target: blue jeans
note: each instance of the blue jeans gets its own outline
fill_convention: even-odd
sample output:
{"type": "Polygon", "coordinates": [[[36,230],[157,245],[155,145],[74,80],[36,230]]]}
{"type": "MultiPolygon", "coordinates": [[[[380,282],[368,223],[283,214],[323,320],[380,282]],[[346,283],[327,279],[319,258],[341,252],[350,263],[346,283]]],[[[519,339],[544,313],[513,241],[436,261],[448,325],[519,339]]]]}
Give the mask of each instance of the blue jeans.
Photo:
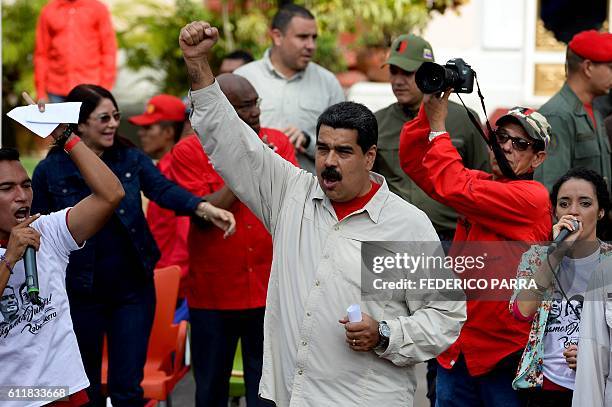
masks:
{"type": "Polygon", "coordinates": [[[519,400],[518,392],[513,389],[511,385],[515,374],[518,362],[518,357],[514,355],[505,359],[494,369],[485,375],[473,377],[468,372],[463,355],[461,355],[450,370],[438,366],[436,385],[436,407],[519,407],[523,405],[519,400]]]}
{"type": "Polygon", "coordinates": [[[196,407],[228,407],[229,381],[238,340],[241,339],[242,354],[247,406],[274,406],[270,402],[260,399],[258,395],[259,382],[261,378],[263,359],[263,323],[265,308],[261,308],[242,310],[209,310],[190,308],[192,364],[196,385],[196,407]]]}
{"type": "Polygon", "coordinates": [[[86,298],[74,295],[70,298],[71,312],[74,327],[86,372],[91,385],[87,390],[90,402],[87,406],[106,407],[105,397],[101,393],[101,367],[104,335],[107,334],[108,348],[108,393],[114,407],[133,406],[144,406],[143,391],[140,385],[143,377],[149,338],[152,327],[156,302],[154,286],[152,282],[118,300],[101,301],[94,297],[86,298]]]}

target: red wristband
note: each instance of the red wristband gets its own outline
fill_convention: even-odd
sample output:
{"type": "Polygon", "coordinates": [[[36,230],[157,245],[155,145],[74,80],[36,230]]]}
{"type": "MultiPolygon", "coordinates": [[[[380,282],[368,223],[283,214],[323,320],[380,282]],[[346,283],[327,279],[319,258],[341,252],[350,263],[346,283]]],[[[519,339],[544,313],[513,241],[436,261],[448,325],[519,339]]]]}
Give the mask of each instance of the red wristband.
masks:
{"type": "Polygon", "coordinates": [[[75,146],[77,144],[81,141],[81,138],[75,135],[64,145],[64,151],[68,154],[70,154],[71,151],[75,146]]]}

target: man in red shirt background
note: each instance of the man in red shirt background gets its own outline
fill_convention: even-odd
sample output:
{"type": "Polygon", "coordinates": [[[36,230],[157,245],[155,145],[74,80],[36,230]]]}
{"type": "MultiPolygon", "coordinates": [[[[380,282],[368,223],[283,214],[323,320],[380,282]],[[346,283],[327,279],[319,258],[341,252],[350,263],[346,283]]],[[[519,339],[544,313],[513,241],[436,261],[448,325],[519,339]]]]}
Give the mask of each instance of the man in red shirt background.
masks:
{"type": "MultiPolygon", "coordinates": [[[[241,342],[248,407],[271,405],[258,397],[258,388],[261,375],[263,355],[263,326],[267,289],[272,259],[272,238],[263,225],[247,207],[238,200],[216,172],[207,157],[197,136],[193,135],[182,139],[174,148],[171,175],[177,183],[196,195],[202,196],[210,202],[232,212],[237,219],[236,233],[227,239],[210,227],[192,222],[188,238],[189,252],[189,272],[187,282],[187,300],[190,308],[192,360],[196,385],[196,406],[207,407],[227,406],[229,380],[238,339],[241,342]]],[[[268,146],[285,159],[297,166],[294,148],[286,135],[277,130],[259,127],[260,99],[254,88],[245,78],[232,74],[224,74],[217,77],[218,83],[241,119],[251,127],[268,146]]]]}
{"type": "MultiPolygon", "coordinates": [[[[180,98],[165,94],[161,94],[153,97],[148,101],[143,114],[131,117],[128,122],[139,127],[138,133],[143,151],[154,160],[157,160],[157,165],[161,173],[167,178],[171,179],[170,168],[172,160],[172,149],[179,140],[181,136],[185,119],[185,106],[180,98]]],[[[158,268],[177,265],[181,268],[181,287],[179,296],[184,298],[184,280],[187,275],[188,265],[188,257],[187,238],[189,230],[189,216],[176,216],[174,211],[162,208],[154,202],[150,201],[147,207],[146,218],[154,238],[161,252],[161,257],[156,266],[158,268]]]]}
{"type": "Polygon", "coordinates": [[[51,103],[62,102],[73,87],[80,84],[95,84],[111,90],[116,79],[116,62],[117,44],[110,14],[107,7],[98,0],[52,0],[42,9],[37,23],[34,59],[34,67],[35,85],[38,97],[51,103]]]}
{"type": "MultiPolygon", "coordinates": [[[[508,241],[536,242],[549,240],[552,228],[552,212],[547,190],[542,184],[533,180],[533,171],[546,159],[546,148],[550,139],[551,129],[545,118],[534,110],[516,107],[496,121],[497,129],[492,136],[501,150],[500,159],[505,159],[513,174],[502,172],[494,155],[490,152],[491,165],[493,174],[465,168],[460,155],[452,144],[445,126],[450,90],[440,98],[427,94],[417,117],[404,125],[400,138],[400,163],[405,172],[431,197],[456,210],[459,216],[454,242],[465,241],[477,242],[508,241]]],[[[485,407],[516,407],[520,405],[517,392],[513,390],[512,383],[521,353],[527,341],[530,324],[514,319],[508,311],[508,299],[501,301],[485,301],[467,300],[467,319],[456,342],[436,359],[439,363],[436,387],[436,400],[440,406],[459,407],[479,405],[485,407]]],[[[500,270],[486,270],[491,275],[500,270]]],[[[516,266],[521,257],[516,257],[516,266]]]]}

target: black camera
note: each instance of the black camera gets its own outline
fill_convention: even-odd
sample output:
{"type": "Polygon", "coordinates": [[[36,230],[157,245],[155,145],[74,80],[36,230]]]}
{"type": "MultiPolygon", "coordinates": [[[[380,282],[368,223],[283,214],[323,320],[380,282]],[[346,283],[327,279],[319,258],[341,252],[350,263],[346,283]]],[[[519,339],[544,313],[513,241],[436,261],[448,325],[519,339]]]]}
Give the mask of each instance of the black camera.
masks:
{"type": "Polygon", "coordinates": [[[416,84],[421,91],[426,94],[434,94],[443,92],[451,87],[455,93],[471,93],[473,89],[475,74],[471,67],[462,58],[456,58],[448,61],[444,66],[431,62],[424,62],[415,73],[415,80],[416,84]]]}

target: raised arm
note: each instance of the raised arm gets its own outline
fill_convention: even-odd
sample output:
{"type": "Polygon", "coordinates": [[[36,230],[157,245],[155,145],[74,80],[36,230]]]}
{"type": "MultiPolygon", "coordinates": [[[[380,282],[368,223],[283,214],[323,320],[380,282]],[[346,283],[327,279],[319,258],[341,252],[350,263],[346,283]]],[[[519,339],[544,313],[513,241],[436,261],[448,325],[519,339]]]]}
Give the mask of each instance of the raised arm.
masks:
{"type": "MultiPolygon", "coordinates": [[[[423,158],[422,165],[428,176],[434,191],[425,190],[430,196],[484,227],[499,230],[499,221],[526,227],[541,219],[550,206],[548,195],[543,187],[534,181],[527,188],[525,182],[506,182],[489,179],[487,174],[480,171],[467,169],[445,129],[449,91],[441,98],[426,94],[422,108],[434,134],[424,137],[428,144],[428,149],[423,158]]],[[[524,238],[523,231],[511,229],[498,231],[507,238],[513,240],[520,240],[524,238]]]]}
{"type": "Polygon", "coordinates": [[[404,172],[425,192],[430,196],[435,199],[434,195],[435,191],[434,186],[429,177],[427,170],[423,167],[422,163],[429,146],[428,135],[430,131],[430,127],[425,112],[421,106],[417,116],[412,120],[404,124],[400,133],[399,156],[401,166],[404,172]]]}
{"type": "Polygon", "coordinates": [[[267,145],[262,142],[254,131],[240,119],[234,109],[215,82],[208,61],[208,54],[218,38],[218,30],[204,22],[195,22],[186,26],[181,30],[179,41],[192,85],[191,97],[193,109],[190,120],[203,146],[215,169],[238,198],[247,205],[269,230],[273,231],[288,186],[292,177],[300,177],[301,171],[273,152],[267,145]]]}
{"type": "MultiPolygon", "coordinates": [[[[70,131],[68,124],[60,124],[50,135],[57,141],[68,136],[64,141],[64,149],[70,156],[83,177],[84,181],[92,192],[89,196],[77,203],[70,211],[67,221],[68,228],[76,243],[80,245],[97,232],[106,222],[125,195],[125,192],[119,180],[100,158],[84,144],[78,136],[70,131]]],[[[27,93],[23,91],[22,95],[29,104],[36,104],[27,93]]],[[[44,101],[40,100],[38,104],[40,112],[44,112],[44,101]]]]}

